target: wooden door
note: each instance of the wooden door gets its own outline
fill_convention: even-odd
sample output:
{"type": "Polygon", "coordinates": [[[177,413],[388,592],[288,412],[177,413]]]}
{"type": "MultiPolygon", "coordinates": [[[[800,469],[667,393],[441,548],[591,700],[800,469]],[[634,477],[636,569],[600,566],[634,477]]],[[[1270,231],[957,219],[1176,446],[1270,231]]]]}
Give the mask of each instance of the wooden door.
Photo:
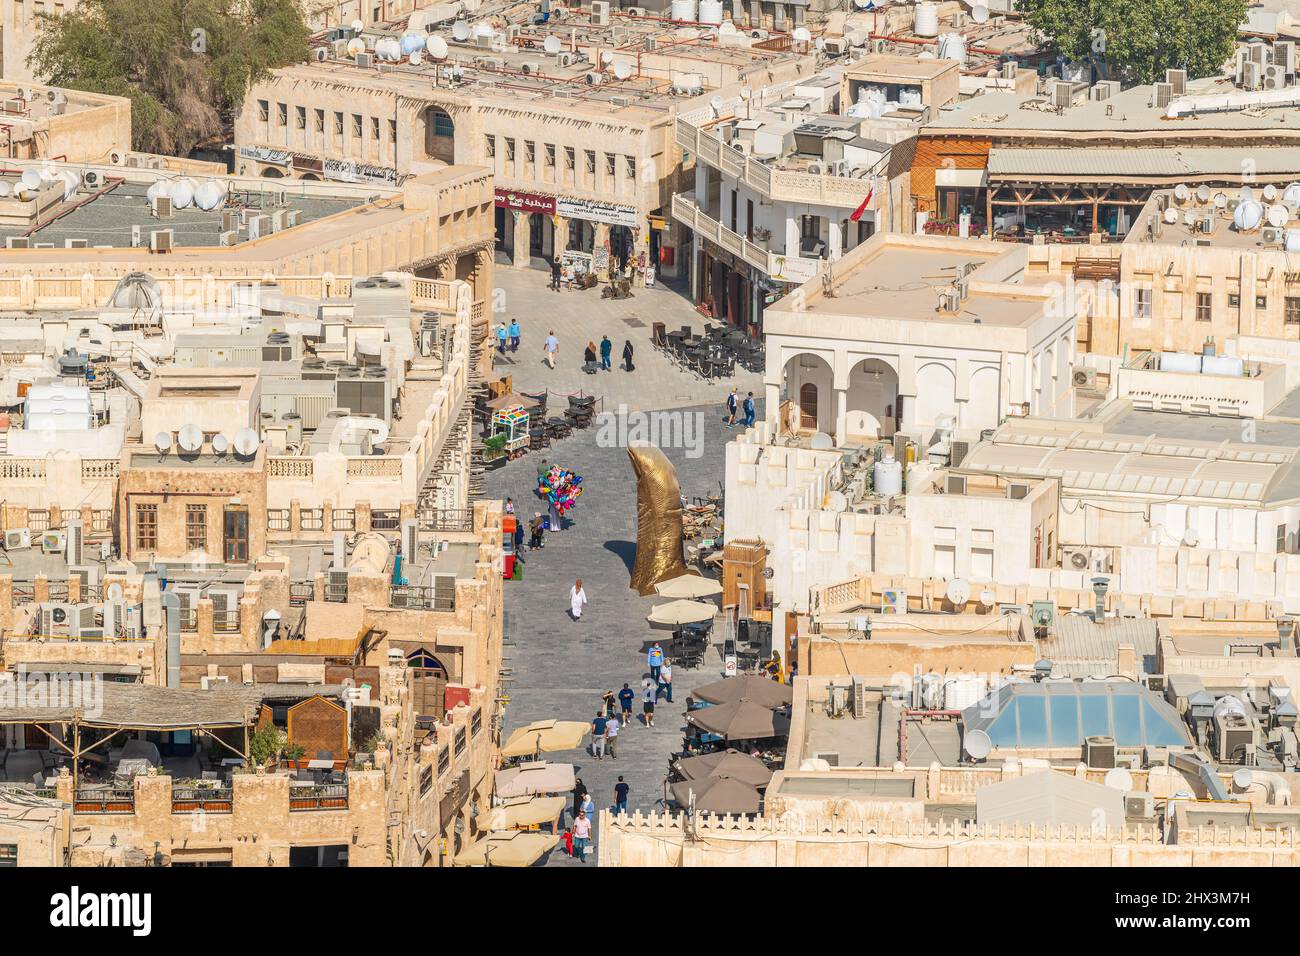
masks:
{"type": "Polygon", "coordinates": [[[816,385],[812,383],[805,383],[800,388],[799,396],[800,418],[800,428],[805,429],[816,430],[818,419],[818,390],[816,385]]]}
{"type": "Polygon", "coordinates": [[[249,559],[248,549],[248,512],[246,508],[226,508],[224,512],[223,530],[224,534],[224,559],[226,563],[235,564],[247,563],[249,559]]]}

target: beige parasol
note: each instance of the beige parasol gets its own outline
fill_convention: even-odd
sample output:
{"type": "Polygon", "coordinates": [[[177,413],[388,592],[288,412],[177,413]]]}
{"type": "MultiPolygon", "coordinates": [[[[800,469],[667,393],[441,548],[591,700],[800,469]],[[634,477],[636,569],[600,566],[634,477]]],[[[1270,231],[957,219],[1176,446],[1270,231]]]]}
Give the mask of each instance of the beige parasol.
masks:
{"type": "Polygon", "coordinates": [[[677,599],[696,599],[716,596],[722,594],[722,587],[719,581],[694,574],[686,574],[655,584],[655,591],[659,596],[677,599]]]}
{"type": "Polygon", "coordinates": [[[647,617],[647,621],[654,626],[670,628],[711,621],[718,610],[717,606],[697,601],[676,600],[654,607],[647,617]]]}

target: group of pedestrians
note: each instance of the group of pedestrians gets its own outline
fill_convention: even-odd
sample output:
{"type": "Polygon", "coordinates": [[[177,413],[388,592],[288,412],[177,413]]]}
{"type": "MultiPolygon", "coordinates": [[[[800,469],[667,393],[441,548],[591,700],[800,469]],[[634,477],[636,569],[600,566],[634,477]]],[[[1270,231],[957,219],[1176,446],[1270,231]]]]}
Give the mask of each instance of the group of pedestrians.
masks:
{"type": "Polygon", "coordinates": [[[499,354],[504,354],[508,351],[513,352],[517,351],[520,343],[521,335],[521,330],[517,320],[511,320],[509,326],[503,323],[499,324],[496,334],[499,354]]]}
{"type": "MultiPolygon", "coordinates": [[[[612,372],[612,356],[613,342],[604,334],[599,344],[589,340],[583,352],[584,365],[595,366],[599,358],[599,369],[612,372]]],[[[559,346],[559,341],[553,328],[548,333],[543,345],[544,360],[551,369],[555,369],[559,346]]],[[[623,369],[628,372],[634,371],[634,348],[630,340],[625,340],[622,353],[623,369]]]]}
{"type": "Polygon", "coordinates": [[[744,416],[743,427],[753,426],[755,419],[755,404],[752,390],[742,401],[738,399],[737,389],[733,386],[726,400],[727,414],[725,420],[728,427],[733,427],[737,424],[736,420],[738,411],[742,411],[744,416]]]}
{"type": "MultiPolygon", "coordinates": [[[[592,826],[595,815],[594,802],[587,788],[580,777],[575,777],[575,785],[572,792],[573,800],[572,811],[573,823],[565,832],[566,853],[582,862],[586,862],[586,853],[592,838],[592,826]]],[[[623,776],[619,775],[613,788],[614,800],[611,809],[616,813],[627,813],[630,788],[623,776]]]]}

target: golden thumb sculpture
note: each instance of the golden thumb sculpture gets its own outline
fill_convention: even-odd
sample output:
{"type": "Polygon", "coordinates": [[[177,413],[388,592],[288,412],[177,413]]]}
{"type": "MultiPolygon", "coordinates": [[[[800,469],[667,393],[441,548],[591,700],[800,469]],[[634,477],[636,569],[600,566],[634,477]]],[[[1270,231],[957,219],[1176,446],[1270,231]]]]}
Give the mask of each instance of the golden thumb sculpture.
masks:
{"type": "Polygon", "coordinates": [[[627,449],[637,479],[638,501],[637,546],[631,586],[644,596],[652,593],[656,584],[687,573],[683,557],[683,530],[680,487],[672,464],[657,446],[639,445],[627,449]]]}

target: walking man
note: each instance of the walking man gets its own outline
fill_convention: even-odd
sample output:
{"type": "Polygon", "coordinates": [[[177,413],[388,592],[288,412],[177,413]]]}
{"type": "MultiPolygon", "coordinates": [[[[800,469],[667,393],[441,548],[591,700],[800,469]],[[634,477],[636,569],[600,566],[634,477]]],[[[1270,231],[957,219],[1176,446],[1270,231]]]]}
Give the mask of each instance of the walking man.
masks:
{"type": "Polygon", "coordinates": [[[658,684],[660,672],[663,663],[664,653],[661,644],[656,641],[652,646],[647,655],[647,663],[649,668],[651,680],[658,684]]]}
{"type": "Polygon", "coordinates": [[[611,359],[612,351],[612,344],[607,335],[604,335],[599,346],[600,356],[600,366],[602,370],[608,371],[612,369],[611,359]]]}
{"type": "Polygon", "coordinates": [[[512,320],[509,328],[510,348],[511,352],[516,352],[520,344],[521,332],[520,327],[517,320],[512,320]]]}
{"type": "Polygon", "coordinates": [[[750,427],[754,424],[755,418],[755,405],[752,391],[749,391],[743,403],[744,421],[744,427],[750,427]]]}
{"type": "Polygon", "coordinates": [[[562,267],[559,258],[553,258],[551,265],[551,284],[550,288],[555,291],[561,291],[562,267]]]}
{"type": "Polygon", "coordinates": [[[586,849],[591,835],[591,822],[588,818],[585,811],[579,811],[577,818],[574,822],[573,828],[574,840],[573,838],[574,852],[580,862],[585,862],[586,849]]]}
{"type": "Polygon", "coordinates": [[[672,679],[673,673],[670,659],[665,658],[660,671],[656,696],[661,691],[666,693],[666,701],[671,704],[673,701],[672,690],[672,679]]]}
{"type": "Polygon", "coordinates": [[[631,691],[629,684],[625,683],[622,690],[618,692],[618,699],[622,717],[622,721],[625,726],[630,724],[632,713],[632,707],[635,696],[635,692],[631,691]]]}
{"type": "Polygon", "coordinates": [[[612,716],[607,720],[606,729],[606,744],[609,756],[613,759],[617,759],[617,741],[621,726],[620,722],[617,717],[612,716]]]}
{"type": "Polygon", "coordinates": [[[628,784],[624,781],[624,777],[620,775],[614,788],[615,794],[615,800],[614,809],[616,813],[627,813],[627,805],[630,788],[628,784]]]}
{"type": "Polygon", "coordinates": [[[733,386],[726,400],[727,414],[725,421],[730,428],[736,424],[736,419],[738,403],[736,388],[733,386]]]}
{"type": "Polygon", "coordinates": [[[572,792],[573,796],[573,816],[576,818],[582,807],[582,803],[587,794],[587,790],[580,777],[575,777],[575,785],[572,792]]]}
{"type": "Polygon", "coordinates": [[[581,617],[583,606],[587,604],[587,597],[581,579],[577,579],[571,591],[570,599],[571,605],[571,614],[574,621],[579,621],[581,617]]]}
{"type": "Polygon", "coordinates": [[[550,330],[544,344],[545,359],[551,369],[555,369],[556,356],[558,352],[558,340],[553,330],[550,330]]]}
{"type": "Polygon", "coordinates": [[[504,323],[500,323],[497,331],[498,347],[499,353],[504,354],[506,351],[507,335],[508,337],[507,328],[504,323]]]}
{"type": "Polygon", "coordinates": [[[604,716],[602,711],[597,711],[596,716],[592,723],[592,754],[598,760],[603,760],[606,746],[606,734],[608,719],[604,716]]]}
{"type": "Polygon", "coordinates": [[[643,700],[643,715],[645,723],[647,727],[653,727],[657,693],[657,684],[653,681],[647,680],[644,685],[643,700]]]}

